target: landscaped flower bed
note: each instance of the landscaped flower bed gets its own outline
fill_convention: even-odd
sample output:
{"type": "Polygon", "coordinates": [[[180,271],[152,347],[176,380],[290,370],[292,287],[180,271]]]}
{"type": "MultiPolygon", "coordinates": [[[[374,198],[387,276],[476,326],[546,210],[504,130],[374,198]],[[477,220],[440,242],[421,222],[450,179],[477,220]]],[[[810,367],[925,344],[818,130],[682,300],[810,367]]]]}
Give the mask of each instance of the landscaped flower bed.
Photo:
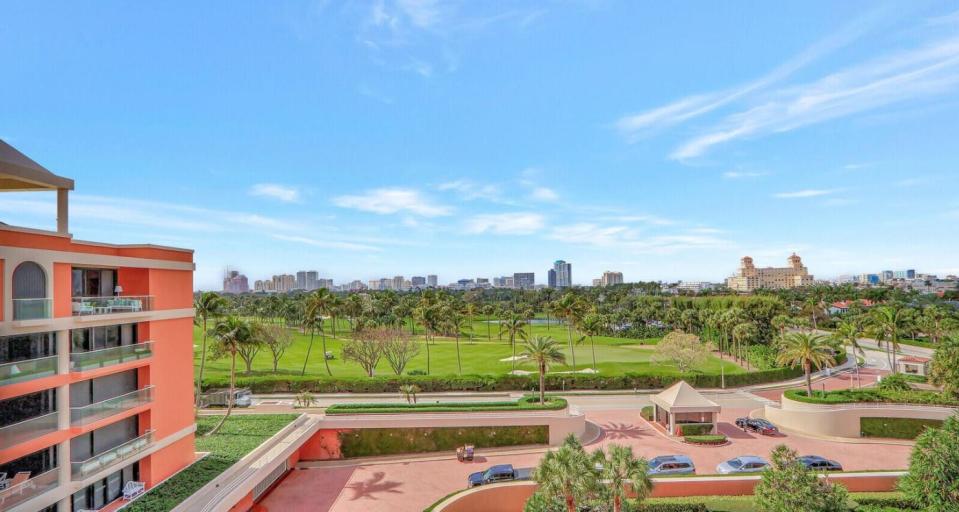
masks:
{"type": "Polygon", "coordinates": [[[702,445],[725,445],[728,441],[727,436],[720,434],[711,434],[709,435],[689,435],[683,437],[684,442],[691,444],[702,445]]]}
{"type": "Polygon", "coordinates": [[[424,403],[410,404],[396,403],[334,404],[326,409],[326,414],[330,415],[349,414],[387,414],[410,413],[439,412],[478,412],[501,411],[526,411],[559,410],[566,408],[567,404],[566,400],[558,397],[547,397],[545,404],[540,404],[537,397],[525,397],[517,401],[437,403],[424,403]]]}

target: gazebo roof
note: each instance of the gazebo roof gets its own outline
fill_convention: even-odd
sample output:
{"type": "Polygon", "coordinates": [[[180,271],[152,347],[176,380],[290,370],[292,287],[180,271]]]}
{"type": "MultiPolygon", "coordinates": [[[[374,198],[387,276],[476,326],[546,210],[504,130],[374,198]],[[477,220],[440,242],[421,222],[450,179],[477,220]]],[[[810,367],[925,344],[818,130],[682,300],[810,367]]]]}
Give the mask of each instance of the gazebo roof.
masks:
{"type": "Polygon", "coordinates": [[[718,404],[709,400],[704,397],[690,385],[684,381],[680,381],[669,388],[650,398],[653,403],[661,407],[670,413],[677,412],[719,412],[721,408],[718,404]]]}
{"type": "Polygon", "coordinates": [[[2,140],[0,140],[0,191],[20,191],[53,190],[62,189],[73,190],[74,186],[73,180],[56,175],[38,164],[25,155],[2,140]]]}

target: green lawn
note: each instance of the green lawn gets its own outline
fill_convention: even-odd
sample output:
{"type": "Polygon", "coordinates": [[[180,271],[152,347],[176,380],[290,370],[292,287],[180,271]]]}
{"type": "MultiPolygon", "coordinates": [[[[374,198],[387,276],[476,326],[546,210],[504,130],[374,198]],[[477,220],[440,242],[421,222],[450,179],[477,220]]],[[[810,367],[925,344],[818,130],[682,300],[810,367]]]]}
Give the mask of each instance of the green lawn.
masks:
{"type": "MultiPolygon", "coordinates": [[[[676,367],[650,362],[657,339],[644,340],[597,336],[595,341],[596,367],[601,374],[612,375],[629,371],[662,374],[678,374],[676,367]]],[[[499,340],[497,336],[497,324],[490,325],[491,340],[487,339],[486,322],[475,321],[472,342],[467,331],[460,340],[460,350],[463,374],[506,374],[512,369],[510,361],[501,361],[512,356],[512,350],[507,339],[499,340]]],[[[458,373],[455,341],[450,338],[436,338],[430,345],[430,373],[434,375],[448,375],[458,373]]],[[[363,377],[365,372],[356,364],[342,361],[342,341],[350,335],[347,322],[340,320],[336,339],[326,336],[326,350],[333,352],[335,359],[330,361],[330,369],[335,377],[363,377]]],[[[294,342],[279,362],[278,373],[300,375],[310,338],[296,331],[294,342]]],[[[534,325],[532,335],[551,335],[562,344],[567,357],[567,366],[556,365],[551,372],[572,371],[572,355],[567,347],[568,335],[563,326],[534,325]]],[[[323,339],[317,335],[314,339],[312,352],[306,371],[308,375],[325,376],[326,372],[323,359],[323,339]]],[[[592,367],[592,349],[588,339],[575,347],[576,370],[592,367]]],[[[267,350],[262,350],[254,360],[254,375],[272,373],[271,356],[267,350]]],[[[206,371],[208,376],[228,375],[229,359],[207,360],[206,371]]],[[[412,360],[405,371],[426,370],[427,362],[426,348],[424,343],[418,356],[412,360]]],[[[712,357],[700,370],[705,373],[720,373],[720,359],[712,357]]],[[[723,362],[726,374],[743,373],[743,369],[729,361],[723,362]]],[[[384,358],[377,369],[379,375],[392,375],[392,370],[384,358]]],[[[198,368],[201,332],[198,327],[195,331],[196,357],[195,362],[198,368]]],[[[517,363],[516,369],[535,372],[535,367],[527,363],[517,363]]],[[[245,371],[242,361],[238,360],[238,374],[243,375],[245,371]]],[[[522,342],[517,344],[517,354],[522,353],[522,342]]],[[[421,330],[417,329],[417,339],[422,340],[421,330]]],[[[574,340],[580,337],[574,333],[574,340]]]]}

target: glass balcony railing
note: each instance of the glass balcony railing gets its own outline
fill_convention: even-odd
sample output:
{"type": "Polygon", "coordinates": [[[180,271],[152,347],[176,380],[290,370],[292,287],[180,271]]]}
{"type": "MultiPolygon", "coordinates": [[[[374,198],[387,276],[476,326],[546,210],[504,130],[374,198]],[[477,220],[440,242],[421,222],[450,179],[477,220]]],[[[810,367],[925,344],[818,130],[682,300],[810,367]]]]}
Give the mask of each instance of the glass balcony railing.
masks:
{"type": "Polygon", "coordinates": [[[81,372],[96,369],[145,358],[152,356],[152,342],[148,341],[140,343],[102,349],[86,352],[73,352],[70,356],[71,372],[81,372]]]}
{"type": "Polygon", "coordinates": [[[0,386],[55,375],[58,368],[58,356],[50,356],[41,358],[23,360],[0,364],[0,386]]]}
{"type": "Polygon", "coordinates": [[[10,448],[24,442],[58,430],[58,416],[57,412],[49,412],[38,416],[9,425],[0,428],[0,450],[10,448]]]}
{"type": "Polygon", "coordinates": [[[153,296],[105,296],[103,297],[72,297],[72,312],[73,316],[81,316],[111,314],[122,313],[133,313],[153,310],[153,296]]]}
{"type": "Polygon", "coordinates": [[[13,320],[17,321],[26,320],[48,319],[52,317],[52,299],[46,298],[30,298],[28,299],[13,299],[13,320]]]}
{"type": "Polygon", "coordinates": [[[84,461],[71,462],[72,480],[82,480],[94,474],[131,458],[150,447],[153,441],[153,430],[148,430],[142,435],[92,457],[84,461]]]}
{"type": "Polygon", "coordinates": [[[15,483],[13,481],[17,479],[16,474],[7,481],[9,485],[0,491],[0,510],[7,510],[12,508],[57,487],[59,483],[58,479],[59,471],[57,468],[53,468],[23,481],[15,483]]]}
{"type": "Polygon", "coordinates": [[[87,424],[151,402],[153,398],[153,392],[154,386],[149,386],[109,399],[79,407],[71,407],[71,424],[75,426],[87,424]]]}

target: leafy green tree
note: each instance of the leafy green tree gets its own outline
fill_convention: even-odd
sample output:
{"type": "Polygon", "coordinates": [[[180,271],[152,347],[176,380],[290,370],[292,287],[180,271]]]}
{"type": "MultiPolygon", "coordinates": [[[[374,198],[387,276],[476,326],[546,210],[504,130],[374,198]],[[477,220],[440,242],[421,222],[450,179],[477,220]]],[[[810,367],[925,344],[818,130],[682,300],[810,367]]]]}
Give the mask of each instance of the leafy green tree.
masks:
{"type": "Polygon", "coordinates": [[[909,473],[900,480],[900,486],[905,495],[921,509],[931,512],[953,512],[959,509],[959,418],[954,416],[947,419],[940,429],[928,429],[918,436],[910,460],[909,473]]]}
{"type": "Polygon", "coordinates": [[[567,292],[559,301],[555,303],[556,313],[564,318],[567,325],[568,337],[568,345],[571,355],[573,371],[576,370],[575,348],[573,342],[573,331],[574,327],[582,316],[584,312],[584,305],[580,299],[572,292],[567,292]]]}
{"type": "Polygon", "coordinates": [[[906,325],[906,320],[903,307],[898,304],[894,303],[890,305],[877,306],[870,311],[870,320],[871,332],[879,343],[885,340],[887,356],[894,373],[898,371],[896,361],[896,355],[900,348],[900,337],[906,325]]]}
{"type": "Polygon", "coordinates": [[[222,315],[227,305],[226,299],[214,292],[203,292],[194,302],[195,315],[199,318],[202,336],[201,347],[200,364],[196,380],[195,408],[199,409],[199,400],[202,389],[202,382],[207,354],[208,321],[212,318],[216,318],[222,315]]]}
{"type": "Polygon", "coordinates": [[[754,492],[756,505],[762,512],[839,512],[847,510],[848,491],[840,485],[828,483],[826,479],[820,479],[815,472],[811,472],[797,460],[797,453],[785,445],[778,445],[771,454],[771,467],[763,473],[762,479],[756,486],[754,492]]]}
{"type": "MultiPolygon", "coordinates": [[[[865,358],[865,351],[859,343],[859,339],[863,336],[864,333],[861,322],[854,318],[848,318],[841,321],[836,328],[832,336],[833,340],[843,346],[844,348],[851,349],[854,357],[861,357],[865,358]]],[[[859,365],[857,360],[855,367],[856,371],[857,383],[860,383],[859,365]]]]}
{"type": "Polygon", "coordinates": [[[594,458],[602,467],[601,478],[607,487],[606,492],[610,501],[613,512],[620,512],[628,498],[627,489],[631,489],[636,496],[636,502],[642,502],[652,490],[653,484],[648,472],[648,462],[643,458],[636,458],[631,447],[614,444],[608,446],[608,455],[599,450],[594,453],[594,458]]]}
{"type": "Polygon", "coordinates": [[[785,336],[780,344],[780,352],[777,358],[778,363],[785,366],[792,366],[801,365],[804,371],[808,396],[812,396],[811,375],[813,366],[818,369],[835,364],[835,357],[827,336],[809,332],[790,332],[785,336]]]}
{"type": "Polygon", "coordinates": [[[583,319],[580,327],[582,332],[589,338],[592,355],[592,368],[597,370],[597,364],[594,339],[593,337],[600,334],[605,331],[606,320],[604,316],[595,313],[586,315],[583,319]]]}
{"type": "Polygon", "coordinates": [[[599,489],[599,481],[597,473],[594,467],[594,458],[587,454],[580,443],[572,433],[560,448],[554,451],[548,451],[532,474],[533,478],[540,486],[539,490],[548,499],[561,499],[566,506],[567,512],[577,512],[579,504],[583,504],[596,496],[599,489]]]}
{"type": "Polygon", "coordinates": [[[545,376],[548,370],[549,365],[553,363],[565,364],[565,356],[559,349],[559,345],[552,337],[546,336],[536,336],[532,340],[528,340],[525,345],[525,349],[522,355],[526,357],[536,365],[539,377],[539,394],[540,404],[545,404],[545,376]]]}
{"type": "Polygon", "coordinates": [[[945,392],[950,393],[955,397],[959,397],[959,337],[952,337],[944,338],[940,345],[935,352],[931,362],[930,375],[931,381],[935,384],[943,387],[945,392]]]}
{"type": "Polygon", "coordinates": [[[252,334],[250,326],[247,322],[234,316],[230,316],[218,322],[212,329],[212,335],[216,342],[213,348],[214,357],[228,356],[231,358],[230,375],[226,413],[213,429],[204,435],[209,436],[217,433],[231,413],[234,406],[234,400],[236,376],[236,359],[241,346],[249,341],[252,334]]]}
{"type": "Polygon", "coordinates": [[[333,376],[326,355],[327,350],[325,332],[323,325],[323,315],[330,307],[332,294],[325,288],[321,288],[310,294],[306,301],[304,311],[304,317],[301,322],[305,329],[309,329],[310,335],[310,340],[307,352],[305,356],[301,375],[305,375],[305,373],[311,352],[316,330],[319,329],[322,339],[323,357],[328,375],[333,376]]]}

